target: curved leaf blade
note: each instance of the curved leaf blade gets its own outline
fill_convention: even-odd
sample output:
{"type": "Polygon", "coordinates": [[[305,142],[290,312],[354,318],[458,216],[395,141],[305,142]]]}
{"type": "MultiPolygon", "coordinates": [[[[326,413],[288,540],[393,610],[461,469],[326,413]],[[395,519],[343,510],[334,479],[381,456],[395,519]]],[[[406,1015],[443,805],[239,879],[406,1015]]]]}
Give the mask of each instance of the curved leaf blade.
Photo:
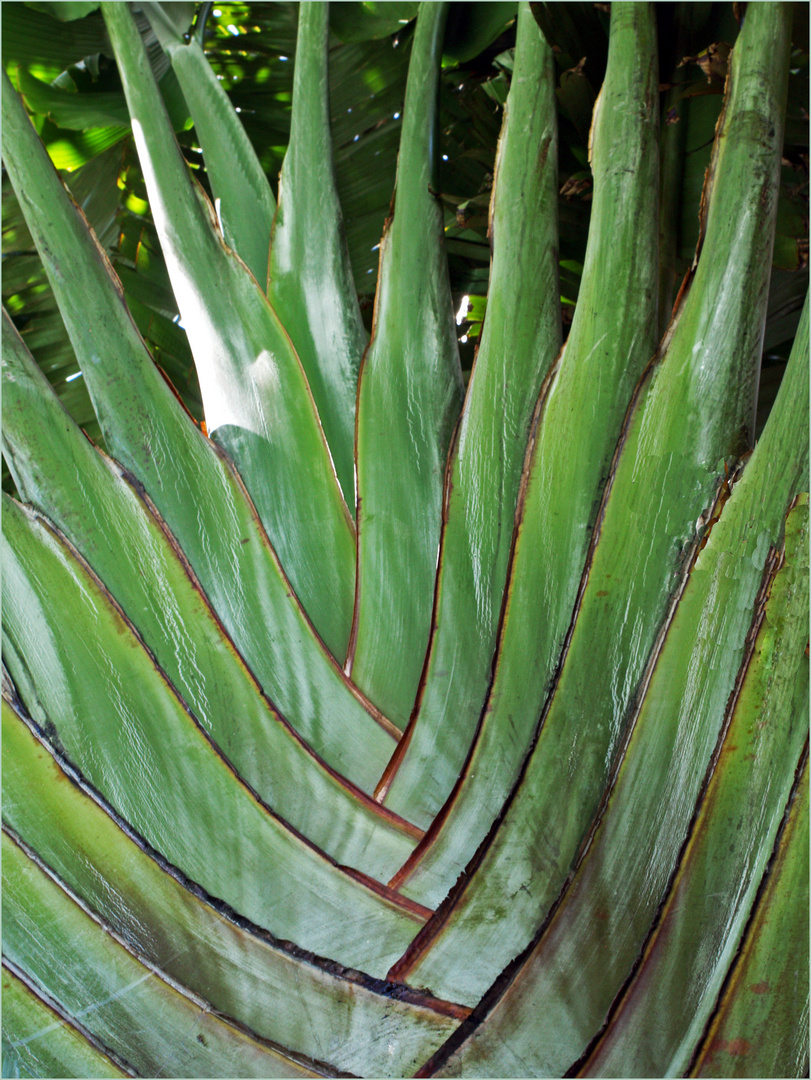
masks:
{"type": "MultiPolygon", "coordinates": [[[[442,732],[442,679],[423,700],[428,731],[421,735],[417,719],[413,739],[386,803],[395,808],[415,799],[420,812],[411,811],[422,824],[425,813],[435,814],[451,793],[481,721],[483,741],[468,772],[484,778],[490,788],[486,800],[481,784],[458,792],[452,815],[459,815],[466,833],[472,815],[478,822],[467,842],[470,853],[478,846],[514,780],[541,705],[545,678],[528,680],[516,671],[544,672],[540,655],[556,653],[559,628],[569,619],[616,438],[635,383],[655,348],[656,205],[650,194],[657,177],[657,137],[655,34],[652,10],[641,5],[617,6],[612,21],[612,57],[603,91],[605,106],[595,117],[593,156],[595,203],[578,309],[567,341],[541,401],[527,464],[500,649],[502,658],[515,656],[508,678],[495,676],[486,718],[480,720],[491,683],[492,636],[502,609],[492,601],[487,647],[477,658],[479,675],[466,681],[470,696],[453,703],[458,720],[450,737],[442,732]],[[424,779],[428,749],[437,759],[424,779]],[[572,422],[583,417],[573,438],[572,422]],[[499,762],[497,775],[486,762],[499,762]]],[[[444,893],[459,871],[453,868],[447,880],[441,870],[431,889],[444,893]]],[[[428,858],[441,866],[439,851],[428,858]]],[[[460,836],[455,825],[445,835],[460,836]]]]}
{"type": "Polygon", "coordinates": [[[199,1076],[291,1077],[331,1075],[331,1070],[312,1069],[288,1057],[212,1013],[207,1002],[170,983],[162,973],[135,955],[100,922],[92,917],[62,883],[51,876],[4,829],[2,837],[4,948],[8,957],[35,980],[69,1016],[80,1017],[93,1036],[142,1075],[164,1073],[199,1076]],[[151,1034],[148,1040],[137,1036],[146,1026],[151,1034]]]}
{"type": "Polygon", "coordinates": [[[30,711],[53,724],[68,755],[134,828],[192,879],[274,934],[373,974],[383,974],[399,942],[406,944],[424,919],[425,910],[399,901],[397,895],[343,870],[274,815],[234,773],[167,682],[121,612],[77,553],[40,518],[6,498],[3,516],[5,571],[3,578],[4,634],[10,671],[30,711]],[[295,890],[296,904],[284,902],[295,890]]]}
{"type": "Polygon", "coordinates": [[[56,294],[108,447],[144,488],[177,539],[228,632],[276,707],[308,738],[315,750],[331,760],[323,738],[331,729],[340,740],[363,730],[363,752],[343,766],[353,781],[370,793],[392,751],[395,728],[361,698],[314,632],[272,550],[252,504],[228,459],[195,427],[156,368],[122,300],[121,291],[106,258],[48,160],[19,99],[5,79],[3,87],[4,161],[20,192],[21,202],[56,294]]]}
{"type": "Polygon", "coordinates": [[[148,2],[143,5],[146,16],[157,29],[188,104],[199,143],[203,151],[206,170],[217,205],[217,214],[226,244],[236,252],[262,287],[267,280],[271,225],[276,208],[276,201],[264,171],[228,96],[208,61],[199,42],[193,37],[185,43],[180,25],[172,23],[173,10],[165,11],[166,4],[148,2]]]}
{"type": "Polygon", "coordinates": [[[190,990],[206,997],[218,1011],[233,1017],[262,1036],[307,1057],[331,1060],[338,1069],[382,1076],[406,1076],[453,1031],[466,1012],[402,987],[396,988],[276,940],[199,889],[146,845],[54,750],[33,733],[3,695],[3,771],[7,786],[3,817],[11,827],[103,919],[145,957],[190,990]],[[392,1024],[397,1028],[398,1038],[391,1040],[392,1024]]]}
{"type": "MultiPolygon", "coordinates": [[[[786,522],[785,563],[776,576],[719,756],[665,905],[632,982],[598,1045],[581,1067],[588,1076],[614,1076],[618,1069],[638,1075],[685,1075],[729,969],[733,965],[795,783],[795,766],[805,751],[808,735],[808,670],[804,655],[808,637],[808,496],[786,522]]],[[[770,1036],[766,1043],[782,1041],[770,1036]]]]}
{"type": "Polygon", "coordinates": [[[447,452],[461,402],[462,384],[446,259],[442,245],[443,218],[434,178],[436,166],[437,85],[447,4],[426,4],[420,9],[409,68],[393,215],[381,244],[381,262],[372,338],[362,364],[358,389],[356,445],[358,496],[358,564],[354,619],[347,668],[353,680],[398,727],[404,728],[412,707],[429,634],[441,519],[442,492],[447,452]]]}
{"type": "Polygon", "coordinates": [[[96,1077],[128,1077],[134,1074],[118,1065],[102,1050],[96,1047],[75,1025],[62,1016],[31,987],[29,980],[22,979],[4,959],[2,967],[2,1053],[5,1075],[76,1077],[85,1080],[96,1077]]]}
{"type": "MultiPolygon", "coordinates": [[[[690,830],[692,816],[720,734],[725,729],[726,711],[739,671],[745,671],[751,627],[758,627],[761,607],[778,570],[775,549],[781,547],[785,513],[798,490],[808,485],[808,455],[802,439],[808,402],[808,375],[801,347],[764,435],[695,564],[646,687],[645,696],[612,785],[584,843],[579,862],[567,879],[560,855],[549,848],[536,872],[544,895],[532,881],[536,909],[549,913],[532,941],[489,993],[485,1018],[438,1071],[458,1076],[460,1070],[483,1069],[491,1075],[520,1075],[520,1062],[533,1059],[537,1070],[559,1075],[575,1065],[598,1032],[643,946],[690,830]]],[[[789,511],[788,543],[805,542],[807,504],[789,511]],[[791,517],[804,523],[796,532],[791,517]]],[[[497,872],[503,895],[512,895],[532,864],[514,859],[511,879],[497,872]]],[[[469,937],[466,955],[479,967],[485,949],[492,954],[491,971],[508,950],[496,957],[491,934],[473,948],[469,937]]]]}
{"type": "MultiPolygon", "coordinates": [[[[271,706],[208,604],[197,581],[158,515],[117,466],[94,449],[65,414],[11,324],[3,322],[3,451],[20,494],[34,503],[71,540],[116,599],[175,688],[236,770],[275,812],[334,859],[385,881],[413,848],[415,830],[391,815],[387,821],[376,802],[345,782],[321,761],[271,706]]],[[[336,733],[328,752],[330,761],[353,773],[352,758],[362,751],[344,732],[336,733]]]]}
{"type": "Polygon", "coordinates": [[[513,79],[500,138],[490,216],[492,260],[486,319],[451,460],[435,600],[434,627],[415,712],[380,787],[387,806],[406,806],[426,828],[458,774],[467,740],[486,696],[511,550],[515,510],[533,407],[561,343],[557,272],[557,130],[555,117],[553,57],[525,3],[519,16],[513,79]]]}
{"type": "MultiPolygon", "coordinates": [[[[560,889],[596,812],[717,497],[723,457],[741,451],[741,429],[746,427],[752,385],[740,389],[747,376],[752,376],[759,354],[769,272],[768,260],[762,261],[764,230],[773,230],[782,113],[788,62],[789,23],[786,9],[768,5],[751,11],[736,48],[726,123],[718,138],[722,140],[708,229],[694,284],[657,368],[647,369],[624,426],[574,612],[569,612],[556,632],[565,635],[561,657],[552,625],[542,628],[542,648],[527,659],[519,610],[539,628],[537,603],[528,582],[522,584],[517,553],[492,694],[495,707],[486,718],[494,743],[508,746],[522,706],[532,710],[526,720],[540,729],[501,815],[438,920],[442,940],[456,941],[464,956],[474,955],[482,976],[469,984],[468,993],[481,993],[532,935],[560,889]],[[510,923],[497,934],[480,912],[499,909],[505,895],[513,896],[510,923]],[[464,924],[481,939],[474,950],[448,928],[464,924]],[[594,694],[594,672],[611,672],[609,693],[594,694]],[[729,402],[719,402],[720,387],[730,384],[729,402]],[[524,605],[516,606],[518,590],[528,588],[524,605]]],[[[786,424],[775,468],[802,472],[802,439],[792,405],[780,407],[786,424]]],[[[795,393],[807,395],[801,373],[794,373],[795,393]]],[[[422,936],[430,953],[437,949],[428,927],[422,936]]],[[[542,596],[546,580],[534,581],[542,596]]],[[[794,491],[787,491],[781,515],[794,491]]]]}
{"type": "Polygon", "coordinates": [[[337,195],[329,115],[328,82],[329,4],[304,2],[300,5],[290,140],[281,171],[278,208],[273,225],[267,293],[294,344],[308,379],[347,504],[354,515],[356,502],[354,452],[355,410],[359,367],[368,339],[362,322],[344,233],[341,207],[337,195]]]}
{"type": "Polygon", "coordinates": [[[344,657],[351,623],[355,556],[354,528],[339,487],[306,379],[293,346],[258,284],[223,243],[208,203],[195,187],[170,128],[138,31],[127,7],[114,3],[102,7],[121,73],[154,218],[199,377],[208,431],[235,461],[283,567],[303,605],[333,655],[344,657]]]}
{"type": "Polygon", "coordinates": [[[808,1014],[809,807],[808,764],[806,760],[774,861],[734,971],[720,999],[718,1011],[688,1075],[719,1078],[740,1075],[797,1075],[804,1070],[809,1055],[808,1014]],[[784,995],[777,989],[792,986],[792,992],[784,995]]]}

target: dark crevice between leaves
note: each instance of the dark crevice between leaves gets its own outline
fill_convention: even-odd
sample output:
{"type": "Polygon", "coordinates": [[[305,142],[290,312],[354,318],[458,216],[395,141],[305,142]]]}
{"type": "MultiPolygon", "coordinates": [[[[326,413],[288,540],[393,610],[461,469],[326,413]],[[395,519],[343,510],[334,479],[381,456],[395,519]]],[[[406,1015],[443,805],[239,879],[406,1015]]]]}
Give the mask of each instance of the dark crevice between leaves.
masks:
{"type": "MultiPolygon", "coordinates": [[[[54,724],[47,716],[38,698],[35,702],[36,709],[41,716],[41,725],[31,718],[31,722],[42,734],[43,739],[49,743],[60,756],[67,759],[67,754],[54,724]]],[[[24,717],[29,717],[29,713],[6,666],[4,656],[3,669],[2,696],[15,712],[24,717]]],[[[13,653],[15,659],[24,672],[24,676],[32,690],[32,694],[36,697],[34,688],[35,684],[25,656],[21,655],[3,633],[3,651],[13,653]]]]}

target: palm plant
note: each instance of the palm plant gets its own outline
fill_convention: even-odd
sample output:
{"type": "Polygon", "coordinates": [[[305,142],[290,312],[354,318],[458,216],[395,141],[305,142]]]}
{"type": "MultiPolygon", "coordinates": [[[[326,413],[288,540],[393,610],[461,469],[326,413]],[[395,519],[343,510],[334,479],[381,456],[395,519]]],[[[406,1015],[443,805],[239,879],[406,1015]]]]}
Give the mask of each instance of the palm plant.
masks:
{"type": "Polygon", "coordinates": [[[327,102],[328,5],[300,5],[290,138],[277,197],[180,4],[142,4],[181,87],[203,150],[215,205],[189,175],[129,4],[102,3],[157,230],[199,379],[206,424],[195,422],[151,358],[104,251],[52,167],[19,97],[3,76],[3,158],[79,360],[108,455],[92,445],[60,404],[7,314],[3,334],[3,452],[20,498],[3,500],[3,1036],[6,1074],[49,1076],[548,1075],[802,1075],[808,1060],[808,302],[764,434],[751,453],[777,205],[791,34],[790,4],[750,3],[734,47],[701,206],[699,245],[669,320],[661,317],[659,97],[654,5],[613,3],[606,71],[588,139],[595,194],[577,307],[563,348],[559,297],[557,79],[543,13],[523,2],[488,219],[492,255],[484,330],[466,391],[460,367],[437,178],[436,91],[448,4],[421,5],[411,53],[394,199],[383,236],[371,339],[362,321],[336,193],[327,102]]]}

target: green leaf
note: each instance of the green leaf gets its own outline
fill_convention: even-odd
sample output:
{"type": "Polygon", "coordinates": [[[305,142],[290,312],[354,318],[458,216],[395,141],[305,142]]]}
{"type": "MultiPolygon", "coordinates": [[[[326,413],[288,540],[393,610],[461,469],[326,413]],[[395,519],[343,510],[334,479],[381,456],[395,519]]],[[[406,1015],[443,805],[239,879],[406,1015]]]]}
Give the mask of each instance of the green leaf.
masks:
{"type": "MultiPolygon", "coordinates": [[[[808,498],[806,494],[787,519],[783,565],[774,577],[769,597],[759,615],[762,623],[744,663],[728,728],[710,766],[715,766],[665,904],[632,981],[600,1042],[583,1066],[590,1076],[612,1076],[619,1070],[651,1075],[685,1075],[740,945],[749,919],[757,908],[756,897],[795,782],[795,764],[807,755],[808,667],[804,655],[807,638],[808,590],[808,498]]],[[[771,1034],[767,1041],[779,1046],[781,1041],[771,1034]]],[[[786,1061],[787,1075],[795,1063],[786,1061]]]]}
{"type": "Polygon", "coordinates": [[[446,260],[442,246],[443,219],[436,184],[437,79],[447,4],[421,6],[410,63],[393,216],[381,244],[381,265],[372,338],[363,360],[358,389],[356,448],[358,496],[358,564],[354,620],[347,664],[352,679],[398,727],[405,728],[416,691],[431,622],[431,601],[436,570],[445,460],[463,394],[446,260]]]}
{"type": "MultiPolygon", "coordinates": [[[[16,3],[8,6],[3,16],[2,55],[4,68],[9,73],[19,65],[25,67],[30,74],[45,81],[52,81],[70,66],[88,57],[103,53],[110,55],[109,40],[100,14],[94,13],[80,20],[65,23],[47,13],[36,11],[28,4],[16,3]]],[[[62,9],[65,5],[58,3],[52,6],[62,9]]]]}
{"type": "Polygon", "coordinates": [[[169,4],[146,0],[142,8],[152,30],[164,51],[171,52],[172,47],[183,44],[185,36],[189,33],[195,18],[195,4],[186,0],[169,4]]]}
{"type": "Polygon", "coordinates": [[[344,42],[363,42],[392,35],[413,20],[419,11],[420,4],[411,0],[388,0],[384,2],[344,0],[339,3],[331,4],[329,10],[329,30],[344,42]]]}
{"type": "Polygon", "coordinates": [[[72,171],[80,168],[118,143],[130,133],[128,127],[114,126],[100,127],[77,131],[59,128],[47,119],[43,124],[40,135],[55,169],[72,171]]]}
{"type": "Polygon", "coordinates": [[[415,830],[393,817],[333,772],[300,740],[303,735],[320,748],[330,766],[352,776],[365,752],[364,741],[354,743],[348,731],[320,734],[301,721],[299,734],[273,710],[212,611],[171,536],[155,512],[116,464],[96,452],[64,413],[6,318],[3,335],[3,450],[20,494],[47,514],[94,567],[192,712],[245,780],[278,815],[338,861],[384,881],[389,878],[413,849],[415,830]]]}
{"type": "Polygon", "coordinates": [[[33,733],[10,705],[3,694],[3,772],[10,797],[4,802],[4,819],[23,841],[39,852],[52,870],[144,958],[194,993],[205,996],[214,1009],[241,1022],[261,1036],[304,1056],[329,1058],[337,1069],[373,1076],[411,1075],[426,1053],[438,1048],[467,1012],[403,987],[393,993],[390,986],[275,940],[192,884],[155,853],[103,803],[71,766],[33,733]]]}
{"type": "MultiPolygon", "coordinates": [[[[217,213],[225,241],[244,261],[262,288],[266,287],[271,225],[275,208],[275,201],[269,183],[231,102],[222,85],[209,64],[199,43],[193,38],[187,45],[181,36],[168,36],[162,43],[169,57],[190,109],[197,137],[203,150],[206,170],[217,205],[217,213]]],[[[162,28],[168,20],[176,17],[176,4],[167,5],[148,3],[144,10],[156,28],[162,28]]]]}
{"type": "Polygon", "coordinates": [[[34,77],[21,68],[18,72],[18,82],[19,88],[30,110],[48,116],[58,127],[82,131],[87,128],[108,126],[129,127],[129,115],[123,93],[105,92],[83,93],[49,85],[34,77]]]}
{"type": "MultiPolygon", "coordinates": [[[[31,1051],[58,1054],[66,1031],[150,1075],[212,1072],[210,1031],[246,1040],[244,1057],[219,1044],[229,1072],[271,1073],[249,1049],[257,1041],[323,1075],[719,1073],[792,1075],[807,1072],[807,849],[806,796],[807,627],[804,541],[807,474],[807,317],[786,367],[806,288],[807,11],[785,5],[533,4],[501,35],[493,4],[450,6],[443,36],[433,139],[432,199],[412,214],[395,191],[407,67],[438,7],[374,40],[324,44],[327,8],[234,3],[201,6],[192,34],[208,57],[182,43],[197,4],[167,6],[108,5],[143,62],[132,127],[150,140],[150,194],[129,137],[92,157],[124,124],[70,130],[4,94],[4,301],[15,328],[4,333],[4,488],[34,504],[6,510],[3,700],[4,832],[25,854],[5,934],[36,1016],[31,1051]],[[361,610],[353,553],[354,446],[342,465],[296,318],[267,293],[268,214],[259,211],[286,152],[296,81],[321,140],[295,133],[280,196],[290,210],[326,181],[332,154],[338,203],[298,211],[278,227],[334,240],[343,211],[351,269],[342,297],[371,330],[381,231],[415,250],[434,210],[447,257],[447,289],[429,272],[433,254],[400,267],[403,292],[378,295],[404,322],[448,320],[469,395],[443,446],[442,379],[459,389],[455,359],[431,390],[397,349],[382,359],[378,406],[368,401],[361,469],[377,468],[377,503],[360,501],[361,550],[391,509],[408,511],[373,580],[402,607],[361,610]],[[228,377],[205,383],[210,422],[233,381],[245,416],[268,421],[246,468],[208,437],[188,326],[198,359],[236,349],[228,377]],[[168,95],[189,112],[167,54],[175,49],[210,86],[201,88],[202,120],[174,142],[163,112],[168,95]],[[629,49],[599,97],[590,154],[591,108],[625,20],[648,24],[654,10],[657,43],[629,49]],[[438,467],[429,499],[407,479],[417,460],[408,437],[425,420],[438,467]],[[353,675],[379,700],[394,688],[402,733],[342,670],[352,623],[366,635],[353,675]],[[249,370],[269,339],[282,355],[277,398],[249,370]],[[448,58],[467,19],[491,43],[459,67],[448,58]],[[42,139],[72,170],[61,178],[97,233],[97,245],[47,159],[42,139]],[[785,38],[791,37],[787,123],[780,120],[785,38]],[[322,521],[345,524],[349,556],[339,554],[322,521]],[[292,578],[308,557],[311,593],[302,603],[292,578]],[[99,453],[57,407],[54,391],[105,453],[99,453]],[[162,71],[174,85],[161,104],[153,77],[162,71]],[[277,554],[261,521],[277,516],[277,554]],[[228,157],[242,130],[254,149],[228,157]],[[240,178],[252,152],[258,187],[240,178]],[[556,98],[558,147],[546,139],[556,98]],[[540,50],[523,66],[521,36],[540,50]],[[308,15],[321,26],[306,49],[308,15]],[[301,441],[287,455],[284,425],[301,441]],[[175,1012],[175,989],[195,1010],[175,1012]]],[[[66,23],[19,3],[9,19],[16,71],[54,117],[100,106],[121,84],[102,26],[100,49],[75,58],[76,37],[102,25],[99,12],[66,23]]],[[[27,1059],[33,1075],[70,1072],[44,1056],[27,1059]]],[[[329,279],[327,247],[302,281],[329,279]]],[[[379,26],[401,9],[363,9],[379,26]]],[[[5,1057],[4,1072],[26,1072],[23,1056],[5,1057]]]]}
{"type": "Polygon", "coordinates": [[[732,976],[725,987],[712,1023],[688,1075],[721,1078],[746,1070],[747,1075],[799,1075],[808,1059],[809,1040],[806,1022],[808,995],[809,803],[808,763],[806,758],[766,882],[732,976]],[[791,988],[783,997],[782,988],[791,988]]]}
{"type": "MultiPolygon", "coordinates": [[[[702,549],[646,675],[644,693],[614,779],[571,867],[552,846],[561,827],[546,817],[542,833],[533,838],[536,849],[547,853],[541,861],[514,858],[498,872],[493,850],[509,840],[509,820],[532,791],[525,785],[510,806],[496,842],[479,862],[475,873],[504,898],[525,888],[532,893],[532,918],[538,931],[511,971],[488,995],[487,1017],[447,1061],[441,1072],[458,1075],[460,1069],[515,1073],[517,1061],[532,1059],[539,1070],[558,1076],[578,1062],[632,970],[674,873],[719,735],[725,728],[727,706],[739,672],[745,674],[750,633],[757,633],[760,610],[779,565],[775,551],[783,545],[785,512],[808,481],[808,453],[801,437],[808,405],[807,340],[800,343],[763,437],[702,549]]],[[[466,979],[473,984],[472,969],[481,967],[484,950],[492,951],[492,979],[513,943],[495,943],[493,930],[473,931],[482,917],[468,922],[466,979]]],[[[788,531],[789,543],[807,542],[795,523],[805,517],[802,505],[788,531]]],[[[793,772],[798,758],[781,757],[778,767],[793,772]]],[[[558,814],[569,817],[572,811],[557,800],[558,814]]],[[[789,665],[801,662],[788,644],[789,665]]],[[[802,620],[800,595],[792,618],[802,620]]],[[[475,918],[475,909],[469,905],[465,916],[475,918]]],[[[444,926],[445,948],[451,943],[444,926]]],[[[448,988],[437,980],[439,993],[448,988]]],[[[418,974],[427,979],[427,965],[418,974]]]]}
{"type": "Polygon", "coordinates": [[[122,163],[120,150],[112,150],[95,158],[84,167],[66,178],[66,183],[75,201],[84,214],[101,245],[108,251],[118,241],[119,215],[123,193],[118,186],[122,163]]]}
{"type": "Polygon", "coordinates": [[[356,296],[337,193],[331,151],[327,69],[329,8],[321,3],[305,3],[299,7],[299,27],[290,142],[280,176],[278,209],[273,228],[268,287],[268,295],[287,330],[305,369],[347,505],[355,512],[354,437],[358,371],[367,341],[356,296]]]}
{"type": "MultiPolygon", "coordinates": [[[[719,458],[741,452],[741,429],[746,429],[766,301],[769,261],[759,257],[773,224],[774,195],[779,162],[781,98],[785,84],[788,38],[787,11],[771,7],[752,10],[735,55],[726,125],[744,128],[737,139],[724,139],[705,243],[693,286],[657,367],[649,367],[629,410],[602,506],[581,585],[559,548],[533,527],[541,513],[555,530],[568,521],[567,488],[556,499],[535,446],[536,470],[530,480],[493,685],[475,751],[467,763],[466,776],[489,794],[484,824],[469,814],[470,844],[456,864],[447,860],[445,890],[485,838],[443,913],[441,934],[424,930],[425,958],[417,945],[399,971],[459,1000],[475,1000],[535,931],[563,884],[597,810],[654,657],[717,498],[719,458]],[[490,922],[481,913],[502,908],[505,896],[511,897],[509,923],[490,922]],[[594,693],[594,671],[611,672],[608,692],[594,693]],[[568,580],[551,576],[549,559],[557,559],[568,580]],[[505,796],[510,797],[488,837],[487,831],[505,796]],[[739,263],[750,271],[731,276],[728,267],[739,263]],[[569,605],[557,608],[563,588],[570,593],[569,605]],[[539,550],[549,554],[528,573],[539,550]],[[721,400],[720,385],[729,385],[727,400],[721,400]],[[525,854],[516,858],[516,837],[525,854]],[[713,371],[712,394],[705,372],[713,371]]],[[[801,470],[801,440],[794,413],[784,429],[780,468],[801,470]]],[[[554,425],[549,438],[577,453],[563,426],[554,425]]],[[[651,293],[656,297],[656,258],[652,260],[651,293]]],[[[796,489],[785,491],[780,516],[796,489]]],[[[796,394],[808,393],[797,375],[796,394]]],[[[566,529],[560,540],[578,538],[566,529]]]]}
{"type": "Polygon", "coordinates": [[[464,753],[461,725],[452,732],[442,720],[447,714],[475,719],[486,691],[509,561],[514,518],[525,448],[537,395],[561,344],[556,255],[557,132],[554,118],[552,57],[526,6],[520,9],[515,73],[497,156],[491,223],[493,263],[483,339],[471,378],[452,460],[440,558],[434,630],[415,717],[384,781],[387,805],[407,805],[426,828],[439,803],[434,794],[443,778],[432,773],[452,742],[457,756],[464,753]],[[529,170],[535,178],[531,188],[522,179],[529,170]],[[533,287],[517,286],[528,278],[533,287]]]}
{"type": "MultiPolygon", "coordinates": [[[[18,86],[30,110],[45,116],[58,128],[48,140],[48,146],[59,147],[59,140],[75,140],[76,146],[93,147],[112,137],[112,130],[118,130],[119,138],[129,133],[130,119],[124,94],[120,92],[82,92],[46,84],[20,68],[17,74],[18,86]],[[67,135],[66,130],[80,133],[75,136],[67,135]],[[91,129],[106,129],[102,132],[91,129]]],[[[171,72],[167,72],[158,84],[174,130],[180,131],[187,125],[188,113],[177,80],[171,72]]],[[[64,166],[55,161],[56,168],[76,166],[64,166]]]]}
{"type": "MultiPolygon", "coordinates": [[[[365,324],[368,330],[371,319],[379,265],[379,249],[395,183],[405,87],[414,33],[409,30],[394,37],[363,43],[347,43],[331,49],[329,59],[329,103],[337,188],[356,288],[368,313],[365,324]]],[[[336,4],[331,10],[344,9],[345,4],[336,4]]]]}
{"type": "MultiPolygon", "coordinates": [[[[656,346],[656,205],[650,194],[657,173],[655,35],[652,9],[634,5],[614,11],[610,63],[594,131],[595,207],[578,307],[563,353],[543,389],[528,455],[511,570],[512,582],[504,616],[500,607],[513,518],[508,498],[501,523],[499,566],[485,600],[480,566],[489,564],[471,544],[467,610],[451,616],[449,627],[469,626],[475,610],[484,641],[466,666],[473,643],[455,638],[456,657],[442,650],[435,669],[459,680],[450,707],[456,721],[452,729],[442,723],[450,678],[445,674],[428,683],[412,739],[386,801],[391,808],[408,806],[412,820],[423,825],[447,800],[462,769],[479,783],[463,781],[452,811],[460,825],[443,829],[442,852],[433,853],[409,891],[428,890],[438,903],[485,835],[515,779],[536,722],[570,616],[620,425],[635,384],[656,346]],[[492,658],[499,617],[504,620],[487,716],[482,711],[490,687],[492,658]],[[574,441],[567,432],[570,419],[587,411],[591,419],[574,441]],[[480,721],[481,735],[472,760],[465,761],[480,721]],[[623,146],[623,167],[617,165],[616,146],[623,146]],[[628,62],[640,54],[647,58],[642,64],[628,62]]],[[[536,393],[557,350],[559,335],[540,327],[547,363],[533,374],[536,393]]],[[[472,458],[495,472],[503,452],[492,453],[490,440],[472,458]]],[[[515,500],[524,439],[518,437],[509,484],[515,500]]],[[[528,427],[527,406],[521,425],[505,418],[502,443],[528,427]]],[[[481,506],[471,497],[469,513],[489,521],[490,493],[481,506]]],[[[504,341],[493,350],[496,363],[516,347],[504,341]]],[[[533,329],[535,310],[528,304],[524,320],[533,329]]],[[[556,265],[546,273],[556,288],[556,265]]],[[[496,403],[494,420],[500,422],[503,411],[496,403]]],[[[509,309],[504,322],[512,330],[509,309]]]]}
{"type": "Polygon", "coordinates": [[[315,750],[321,750],[324,726],[341,740],[354,730],[362,733],[363,753],[352,757],[355,770],[351,778],[368,793],[372,790],[394,747],[394,728],[362,698],[318,639],[267,542],[252,505],[226,457],[193,425],[156,369],[128,313],[104,255],[70,201],[34,133],[17,96],[9,88],[4,100],[4,152],[7,169],[23,192],[22,201],[46,265],[111,453],[139,480],[179,543],[229,634],[275,706],[295,724],[313,723],[315,750]],[[41,217],[43,206],[56,227],[46,226],[41,217]],[[72,303],[73,296],[82,296],[82,306],[72,303]],[[69,278],[60,268],[70,264],[69,278]]]}
{"type": "Polygon", "coordinates": [[[199,1076],[292,1077],[325,1075],[294,1060],[212,1013],[207,1003],[169,983],[164,974],[135,955],[99,921],[93,918],[64,884],[54,879],[4,830],[2,838],[5,955],[43,988],[69,1016],[80,1017],[100,1044],[105,1045],[141,1075],[155,1075],[162,1071],[199,1076]],[[132,1033],[145,1025],[151,1033],[149,1041],[133,1038],[132,1033]]]}
{"type": "Polygon", "coordinates": [[[99,2],[76,0],[61,0],[61,2],[46,2],[42,0],[36,2],[30,1],[27,6],[50,15],[62,22],[70,22],[83,17],[97,10],[100,6],[99,2]]]}
{"type": "Polygon", "coordinates": [[[44,519],[4,497],[3,528],[6,555],[3,581],[4,643],[10,672],[30,712],[52,724],[70,759],[144,838],[202,887],[277,936],[294,940],[302,947],[381,976],[424,919],[425,911],[401,901],[392,893],[342,869],[273,814],[235,772],[170,685],[120,609],[80,557],[44,519]],[[294,906],[283,901],[293,888],[298,898],[294,906]],[[80,637],[70,631],[76,625],[83,627],[80,637]]]}
{"type": "Polygon", "coordinates": [[[281,324],[255,280],[222,241],[209,204],[194,185],[168,125],[145,52],[129,11],[117,3],[102,7],[111,34],[131,113],[139,120],[133,132],[145,172],[154,217],[199,376],[208,431],[236,463],[286,573],[320,635],[335,656],[343,657],[350,629],[355,553],[354,529],[341,492],[300,362],[281,324]],[[309,477],[306,491],[301,484],[302,475],[309,477]]]}
{"type": "Polygon", "coordinates": [[[29,980],[23,980],[4,959],[2,975],[2,1053],[5,1074],[25,1077],[52,1076],[85,1078],[102,1077],[124,1077],[134,1075],[118,1065],[104,1052],[93,1044],[79,1028],[62,1016],[34,990],[29,980]]]}

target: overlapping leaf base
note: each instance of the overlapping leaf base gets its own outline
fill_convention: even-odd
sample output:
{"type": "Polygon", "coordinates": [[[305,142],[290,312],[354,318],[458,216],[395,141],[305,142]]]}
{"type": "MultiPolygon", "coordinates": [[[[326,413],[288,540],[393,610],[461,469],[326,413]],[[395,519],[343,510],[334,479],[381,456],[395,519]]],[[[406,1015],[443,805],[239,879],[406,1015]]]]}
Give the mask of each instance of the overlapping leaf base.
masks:
{"type": "MultiPolygon", "coordinates": [[[[436,93],[449,5],[422,4],[414,33],[394,199],[382,241],[378,292],[370,339],[358,309],[330,154],[327,4],[301,5],[291,138],[277,198],[190,25],[194,5],[142,4],[194,119],[217,209],[189,174],[129,4],[102,3],[164,257],[198,372],[207,426],[190,418],[153,362],[104,251],[64,187],[8,78],[3,79],[3,159],[63,316],[110,456],[94,447],[60,404],[7,314],[3,334],[3,453],[20,497],[3,503],[3,1075],[50,1076],[802,1076],[808,1071],[808,300],[775,405],[751,454],[777,206],[791,35],[790,4],[750,3],[734,46],[704,192],[698,253],[667,323],[656,191],[670,142],[661,136],[655,4],[612,3],[607,68],[588,139],[595,194],[578,304],[564,345],[559,301],[558,150],[553,53],[540,28],[551,19],[523,1],[490,207],[491,267],[486,319],[474,369],[464,395],[437,184],[436,93]]],[[[384,33],[412,18],[414,4],[373,13],[384,33]]],[[[498,33],[505,14],[493,4],[478,32],[498,33]]]]}

